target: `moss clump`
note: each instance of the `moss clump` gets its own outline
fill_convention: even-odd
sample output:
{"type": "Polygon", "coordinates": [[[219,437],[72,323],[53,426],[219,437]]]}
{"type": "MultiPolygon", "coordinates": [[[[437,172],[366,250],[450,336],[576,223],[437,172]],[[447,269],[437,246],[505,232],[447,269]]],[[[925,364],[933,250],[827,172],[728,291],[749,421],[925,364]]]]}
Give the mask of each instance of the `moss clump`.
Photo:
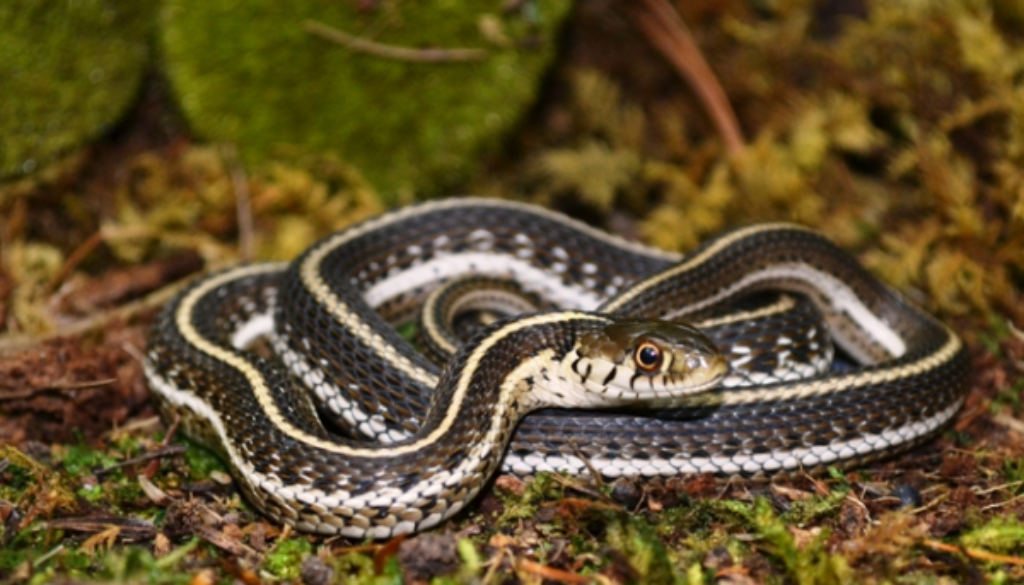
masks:
{"type": "Polygon", "coordinates": [[[275,550],[267,555],[264,569],[282,579],[294,580],[300,576],[300,567],[302,560],[310,555],[313,549],[312,545],[306,540],[300,537],[290,539],[279,542],[275,550]]]}
{"type": "Polygon", "coordinates": [[[150,52],[148,42],[154,20],[154,9],[150,3],[121,0],[11,0],[0,4],[0,45],[3,49],[0,70],[3,89],[0,93],[0,177],[29,173],[59,154],[109,129],[131,103],[136,93],[150,52]]]}
{"type": "Polygon", "coordinates": [[[500,3],[478,0],[403,3],[383,2],[362,10],[359,3],[304,0],[288,3],[260,0],[254,2],[169,0],[166,4],[162,37],[169,75],[183,109],[196,132],[212,140],[236,143],[247,163],[258,163],[272,157],[279,145],[297,145],[311,151],[334,151],[359,168],[382,193],[429,193],[463,182],[480,155],[496,148],[499,139],[533,100],[538,78],[553,53],[555,31],[570,2],[561,0],[501,12],[500,3]],[[480,59],[416,61],[331,41],[309,31],[310,24],[334,29],[362,41],[414,51],[472,49],[483,54],[480,59]]]}

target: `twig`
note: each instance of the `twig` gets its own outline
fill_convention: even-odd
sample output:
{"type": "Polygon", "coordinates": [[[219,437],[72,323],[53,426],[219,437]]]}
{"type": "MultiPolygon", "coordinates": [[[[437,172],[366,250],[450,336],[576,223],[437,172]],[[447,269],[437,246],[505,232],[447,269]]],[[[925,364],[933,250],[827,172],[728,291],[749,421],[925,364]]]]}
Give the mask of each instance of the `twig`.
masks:
{"type": "Polygon", "coordinates": [[[186,452],[187,448],[185,445],[168,445],[153,450],[136,457],[120,462],[94,472],[97,478],[101,477],[115,470],[140,463],[173,455],[178,455],[186,452]]]}
{"type": "MultiPolygon", "coordinates": [[[[175,414],[161,444],[161,448],[165,448],[169,447],[174,436],[180,424],[181,420],[179,415],[175,414]]],[[[161,459],[152,459],[144,469],[141,475],[147,479],[153,479],[159,470],[161,459]]]]}
{"type": "Polygon", "coordinates": [[[56,390],[72,390],[92,388],[109,385],[117,381],[117,378],[103,378],[105,379],[94,380],[90,380],[79,382],[55,382],[39,389],[43,390],[51,389],[56,390]]]}
{"type": "Polygon", "coordinates": [[[1024,494],[1021,494],[1014,497],[1004,501],[995,503],[982,507],[980,511],[986,511],[988,510],[1000,508],[1017,501],[1024,499],[1024,494]]]}
{"type": "Polygon", "coordinates": [[[545,565],[526,559],[521,559],[516,563],[519,569],[538,576],[545,580],[551,580],[564,583],[577,584],[592,583],[596,578],[589,576],[581,575],[545,565]]]}
{"type": "Polygon", "coordinates": [[[1004,413],[999,413],[992,417],[993,422],[1012,430],[1023,436],[1024,436],[1024,421],[1019,420],[1012,416],[1004,413]]]}
{"type": "MultiPolygon", "coordinates": [[[[139,364],[143,364],[146,360],[145,353],[133,344],[129,342],[123,342],[121,345],[121,349],[139,364]]],[[[153,416],[154,420],[158,420],[158,418],[153,416]]]]}
{"type": "Polygon", "coordinates": [[[711,118],[731,155],[740,155],[745,149],[744,138],[735,114],[724,91],[679,14],[664,0],[642,0],[643,7],[636,7],[630,10],[629,14],[651,43],[675,68],[685,78],[700,100],[711,118]]]}
{"type": "Polygon", "coordinates": [[[116,268],[108,270],[98,277],[87,279],[72,290],[62,291],[53,299],[54,309],[58,314],[87,314],[122,304],[126,301],[136,299],[165,285],[202,269],[204,262],[198,252],[188,250],[180,253],[124,268],[116,268]]]}
{"type": "Polygon", "coordinates": [[[949,492],[941,494],[928,503],[920,507],[911,510],[908,512],[912,515],[917,515],[932,508],[936,506],[940,503],[944,501],[949,498],[949,492]]]}
{"type": "Polygon", "coordinates": [[[986,398],[982,404],[973,407],[962,412],[954,424],[954,429],[959,432],[961,432],[968,428],[978,417],[983,415],[989,411],[989,402],[986,398]]]}
{"type": "Polygon", "coordinates": [[[456,62],[479,61],[488,57],[488,51],[481,49],[460,48],[450,49],[421,49],[384,44],[350,35],[342,31],[319,22],[311,20],[305,20],[303,26],[305,31],[328,41],[345,46],[351,50],[376,56],[401,61],[434,63],[439,62],[456,62]]]}
{"type": "Polygon", "coordinates": [[[348,546],[344,546],[330,549],[331,554],[338,556],[354,553],[374,553],[380,549],[383,545],[381,544],[372,543],[368,544],[364,544],[348,546]]]}
{"type": "Polygon", "coordinates": [[[107,379],[95,380],[80,382],[57,382],[25,390],[0,394],[0,401],[13,400],[27,398],[39,393],[51,390],[63,391],[85,389],[109,385],[117,381],[116,377],[107,379]]]}
{"type": "Polygon", "coordinates": [[[503,559],[506,555],[514,562],[514,557],[505,544],[501,544],[498,548],[496,556],[488,560],[485,564],[489,567],[480,582],[486,585],[492,583],[495,577],[503,559]]]}
{"type": "Polygon", "coordinates": [[[193,530],[193,534],[231,555],[244,558],[251,562],[257,562],[263,558],[262,555],[244,543],[238,538],[210,525],[203,523],[198,523],[193,530]]]}
{"type": "Polygon", "coordinates": [[[551,478],[555,481],[563,486],[574,490],[600,501],[602,503],[610,506],[614,509],[623,509],[622,505],[616,502],[607,496],[598,491],[592,490],[575,480],[563,476],[559,474],[552,474],[551,478]]]}
{"type": "Polygon", "coordinates": [[[67,277],[104,239],[102,230],[98,230],[91,235],[70,254],[58,272],[50,281],[47,285],[44,291],[45,296],[50,296],[67,277]]]}
{"type": "Polygon", "coordinates": [[[579,448],[573,440],[570,440],[570,444],[575,454],[582,462],[592,476],[598,488],[604,487],[603,477],[591,463],[588,458],[579,448]]]}
{"type": "Polygon", "coordinates": [[[374,570],[376,575],[383,575],[387,561],[391,558],[397,555],[400,545],[406,538],[408,534],[399,534],[386,542],[373,553],[373,560],[374,570]]]}
{"type": "Polygon", "coordinates": [[[1021,480],[1002,484],[982,490],[976,491],[972,490],[976,496],[986,495],[998,491],[1006,490],[1012,488],[1018,487],[1024,484],[1024,480],[1021,480]]]}
{"type": "Polygon", "coordinates": [[[33,560],[32,565],[34,568],[38,568],[44,565],[50,559],[64,550],[64,544],[59,544],[49,551],[37,558],[33,560]]]}
{"type": "Polygon", "coordinates": [[[229,169],[236,201],[236,214],[239,233],[239,255],[242,261],[248,262],[254,259],[254,223],[247,177],[238,156],[237,150],[233,145],[227,144],[222,149],[229,169]]]}
{"type": "Polygon", "coordinates": [[[96,533],[113,527],[119,527],[122,537],[138,540],[149,540],[156,534],[156,528],[152,523],[146,520],[109,516],[100,517],[75,517],[54,519],[39,523],[34,526],[33,530],[70,530],[78,532],[96,533]]]}
{"type": "Polygon", "coordinates": [[[1010,319],[1007,319],[1007,325],[1008,323],[1010,333],[1017,339],[1024,342],[1024,331],[1018,328],[1014,322],[1010,319]]]}
{"type": "Polygon", "coordinates": [[[927,546],[934,549],[952,553],[961,553],[975,559],[1024,566],[1024,558],[1000,555],[981,550],[951,545],[930,539],[926,539],[922,542],[927,546]]]}

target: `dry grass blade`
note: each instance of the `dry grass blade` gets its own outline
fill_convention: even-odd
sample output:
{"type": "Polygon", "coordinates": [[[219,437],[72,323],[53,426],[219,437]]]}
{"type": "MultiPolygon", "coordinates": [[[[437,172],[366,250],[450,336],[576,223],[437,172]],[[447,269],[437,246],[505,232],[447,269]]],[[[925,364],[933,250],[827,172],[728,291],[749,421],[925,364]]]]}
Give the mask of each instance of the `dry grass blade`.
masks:
{"type": "Polygon", "coordinates": [[[464,48],[453,48],[445,49],[435,48],[427,49],[404,47],[384,44],[350,35],[335,28],[313,20],[307,20],[302,24],[307,33],[317,36],[331,42],[342,45],[354,51],[394,60],[425,63],[478,61],[487,58],[488,52],[482,49],[464,48]]]}
{"type": "Polygon", "coordinates": [[[745,149],[745,141],[734,111],[725,93],[682,19],[666,0],[642,0],[641,5],[633,5],[629,12],[636,25],[649,40],[688,82],[703,104],[731,155],[736,156],[745,149]]]}
{"type": "Polygon", "coordinates": [[[255,258],[255,227],[248,178],[239,158],[237,150],[234,145],[225,145],[222,151],[229,169],[236,202],[236,217],[239,235],[238,242],[240,260],[251,263],[255,258]]]}
{"type": "Polygon", "coordinates": [[[978,560],[995,562],[1020,566],[1024,566],[1024,558],[990,553],[986,551],[952,545],[931,539],[926,539],[922,542],[929,547],[938,550],[951,553],[961,553],[971,558],[978,560]]]}
{"type": "Polygon", "coordinates": [[[96,477],[101,477],[115,470],[156,459],[184,454],[187,449],[185,445],[175,444],[160,447],[142,455],[135,457],[126,460],[99,470],[95,472],[96,477]]]}

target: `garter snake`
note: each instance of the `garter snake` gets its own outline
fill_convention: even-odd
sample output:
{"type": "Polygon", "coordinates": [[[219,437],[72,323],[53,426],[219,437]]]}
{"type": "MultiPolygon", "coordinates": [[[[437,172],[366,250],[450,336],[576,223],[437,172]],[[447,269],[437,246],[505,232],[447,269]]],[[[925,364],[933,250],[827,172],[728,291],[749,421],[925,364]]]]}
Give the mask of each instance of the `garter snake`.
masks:
{"type": "Polygon", "coordinates": [[[581,473],[592,468],[607,476],[697,473],[753,477],[861,463],[904,450],[924,440],[954,416],[967,389],[968,365],[964,345],[951,330],[870,275],[850,256],[814,231],[788,224],[761,224],[726,233],[683,257],[620,240],[558,214],[522,204],[492,200],[453,199],[400,209],[322,239],[289,265],[263,264],[242,267],[202,279],[167,306],[154,327],[146,362],[147,375],[165,410],[180,415],[186,430],[223,452],[246,494],[269,515],[308,531],[379,537],[426,528],[459,510],[497,464],[502,442],[510,435],[505,468],[523,475],[548,469],[581,473]],[[586,335],[551,333],[566,325],[607,328],[609,319],[678,319],[707,314],[748,294],[768,289],[806,295],[822,314],[837,346],[856,366],[807,379],[771,381],[754,387],[724,387],[676,399],[659,394],[655,401],[675,403],[657,412],[544,410],[525,416],[513,431],[517,412],[538,405],[525,398],[503,410],[484,399],[468,410],[442,412],[431,405],[518,392],[541,379],[572,379],[590,385],[618,378],[628,364],[589,354],[576,343],[586,335]],[[508,279],[562,309],[502,324],[452,358],[462,366],[441,371],[395,332],[388,321],[405,321],[438,283],[470,274],[508,279]],[[354,437],[337,438],[325,431],[315,409],[290,379],[301,379],[312,391],[323,416],[347,425],[354,437]],[[234,349],[262,334],[268,335],[285,368],[234,349]],[[467,425],[487,428],[489,441],[443,442],[448,432],[467,425]]]}

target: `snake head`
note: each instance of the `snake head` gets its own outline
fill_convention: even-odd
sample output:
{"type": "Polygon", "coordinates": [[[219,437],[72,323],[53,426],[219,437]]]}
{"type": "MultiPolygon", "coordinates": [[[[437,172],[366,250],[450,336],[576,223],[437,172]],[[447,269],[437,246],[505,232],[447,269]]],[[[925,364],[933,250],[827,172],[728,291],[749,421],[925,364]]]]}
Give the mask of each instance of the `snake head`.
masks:
{"type": "Polygon", "coordinates": [[[581,335],[578,348],[579,361],[571,368],[590,391],[598,393],[613,405],[638,403],[637,406],[654,407],[670,406],[684,401],[687,396],[716,387],[729,372],[729,364],[714,343],[696,328],[684,323],[657,321],[617,320],[581,335]]]}

